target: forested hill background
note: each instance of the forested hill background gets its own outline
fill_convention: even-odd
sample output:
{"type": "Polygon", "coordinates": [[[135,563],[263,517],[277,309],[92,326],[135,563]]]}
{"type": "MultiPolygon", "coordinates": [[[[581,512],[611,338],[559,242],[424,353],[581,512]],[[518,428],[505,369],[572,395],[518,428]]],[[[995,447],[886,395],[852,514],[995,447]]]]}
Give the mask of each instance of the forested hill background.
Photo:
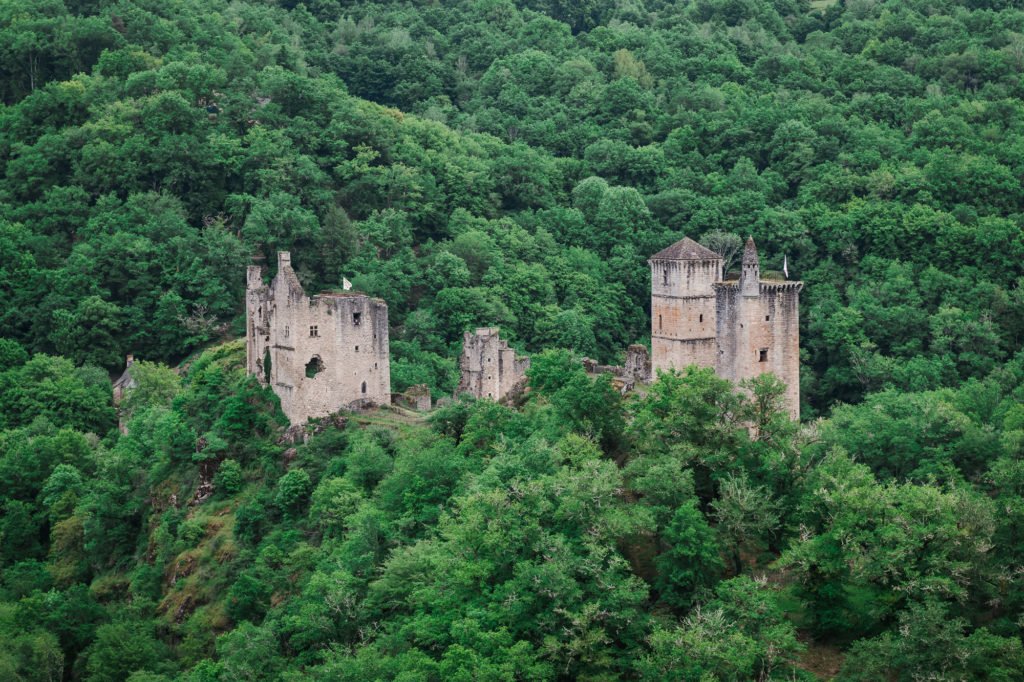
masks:
{"type": "Polygon", "coordinates": [[[1013,0],[678,0],[547,0],[408,3],[185,0],[0,0],[0,641],[0,678],[131,680],[342,679],[742,679],[840,674],[843,679],[1021,679],[1024,542],[1024,13],[1013,0]],[[517,410],[460,400],[422,425],[379,414],[329,426],[296,449],[278,441],[283,419],[273,397],[242,374],[244,266],[286,248],[307,291],[336,287],[344,277],[390,306],[393,390],[426,381],[437,397],[453,392],[462,330],[492,324],[534,359],[529,397],[517,410]],[[649,255],[684,236],[753,235],[765,268],[802,280],[802,412],[803,430],[780,419],[777,387],[765,381],[743,395],[705,371],[664,376],[645,397],[622,403],[604,378],[592,384],[569,360],[583,354],[611,361],[630,343],[649,341],[649,255]],[[130,352],[143,359],[119,434],[108,381],[130,352]],[[157,364],[188,360],[181,377],[157,364]]]}
{"type": "Polygon", "coordinates": [[[525,351],[560,345],[606,360],[649,334],[647,256],[684,235],[697,238],[714,229],[755,236],[766,268],[780,269],[785,254],[793,277],[803,279],[804,415],[890,385],[905,390],[933,389],[984,376],[1019,349],[1024,328],[1022,208],[1024,165],[1024,15],[1009,2],[854,2],[834,4],[744,0],[698,2],[430,3],[86,2],[10,1],[0,7],[0,155],[3,249],[0,333],[28,348],[115,370],[126,352],[171,363],[225,330],[239,333],[244,265],[256,254],[291,248],[308,289],[337,285],[343,275],[389,304],[394,333],[395,389],[426,380],[441,395],[455,388],[454,349],[466,324],[497,324],[525,351]]]}

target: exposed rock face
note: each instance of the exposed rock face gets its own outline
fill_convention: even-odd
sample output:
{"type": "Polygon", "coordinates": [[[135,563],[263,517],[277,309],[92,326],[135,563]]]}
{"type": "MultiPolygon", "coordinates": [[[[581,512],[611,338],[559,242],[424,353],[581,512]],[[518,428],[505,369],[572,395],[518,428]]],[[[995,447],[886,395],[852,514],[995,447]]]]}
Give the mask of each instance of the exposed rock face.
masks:
{"type": "Polygon", "coordinates": [[[283,410],[293,424],[303,424],[310,418],[323,417],[341,410],[390,403],[390,382],[388,314],[385,302],[359,293],[325,293],[311,297],[306,296],[291,266],[290,253],[278,252],[278,273],[269,285],[264,284],[259,266],[249,266],[247,274],[247,370],[279,396],[283,410]]]}
{"type": "Polygon", "coordinates": [[[651,365],[653,370],[692,365],[714,368],[718,376],[737,382],[771,371],[787,385],[787,402],[791,418],[799,419],[799,295],[804,283],[761,281],[759,277],[759,258],[752,237],[746,244],[739,281],[721,282],[721,257],[689,239],[684,239],[651,257],[652,291],[652,344],[651,365]]]}
{"type": "Polygon", "coordinates": [[[475,333],[465,331],[462,355],[460,361],[461,376],[456,394],[468,393],[477,398],[490,398],[496,401],[501,401],[511,394],[518,384],[522,384],[525,379],[525,372],[530,364],[530,358],[516,356],[514,349],[509,347],[507,341],[499,339],[499,330],[495,327],[476,328],[475,333]]]}

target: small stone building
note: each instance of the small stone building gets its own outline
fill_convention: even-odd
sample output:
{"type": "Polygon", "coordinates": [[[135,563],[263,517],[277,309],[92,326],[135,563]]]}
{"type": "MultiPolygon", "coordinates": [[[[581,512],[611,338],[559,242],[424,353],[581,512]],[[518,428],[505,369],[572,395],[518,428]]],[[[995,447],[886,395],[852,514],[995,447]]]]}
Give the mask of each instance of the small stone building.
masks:
{"type": "Polygon", "coordinates": [[[119,431],[124,434],[128,434],[127,423],[127,416],[124,410],[120,409],[120,403],[136,385],[134,374],[134,355],[128,354],[126,360],[125,370],[116,381],[112,383],[113,405],[117,410],[119,431]]]}
{"type": "Polygon", "coordinates": [[[113,392],[113,403],[116,408],[129,390],[135,387],[135,381],[133,375],[134,355],[128,354],[126,360],[126,365],[124,371],[117,380],[113,382],[112,386],[113,392]]]}
{"type": "Polygon", "coordinates": [[[790,414],[794,420],[799,418],[799,295],[804,283],[784,281],[761,281],[757,251],[752,238],[747,239],[739,281],[722,281],[722,258],[717,254],[686,237],[650,258],[652,289],[652,366],[655,370],[692,365],[714,368],[718,376],[737,382],[770,371],[788,386],[786,396],[790,414]]]}
{"type": "Polygon", "coordinates": [[[461,377],[457,390],[457,396],[467,392],[476,398],[489,398],[500,402],[516,389],[525,385],[525,372],[531,363],[529,357],[516,356],[514,349],[510,348],[507,342],[499,338],[499,329],[495,327],[476,328],[475,334],[468,331],[464,332],[463,350],[460,360],[461,377]]]}
{"type": "Polygon", "coordinates": [[[292,268],[289,252],[278,252],[278,273],[269,285],[264,283],[260,266],[249,266],[247,273],[246,314],[247,334],[247,371],[279,396],[282,409],[293,425],[304,423],[310,418],[324,417],[343,409],[390,403],[390,382],[388,312],[385,302],[360,293],[325,292],[311,297],[306,296],[292,268]]]}

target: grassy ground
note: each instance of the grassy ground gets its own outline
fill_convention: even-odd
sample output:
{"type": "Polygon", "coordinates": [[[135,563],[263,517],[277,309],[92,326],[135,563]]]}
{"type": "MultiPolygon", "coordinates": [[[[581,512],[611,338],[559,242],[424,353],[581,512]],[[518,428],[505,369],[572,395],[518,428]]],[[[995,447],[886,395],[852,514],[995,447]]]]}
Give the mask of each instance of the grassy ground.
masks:
{"type": "Polygon", "coordinates": [[[395,406],[377,408],[364,412],[352,413],[351,418],[362,424],[369,424],[391,426],[421,425],[426,424],[428,413],[420,413],[395,406]]]}

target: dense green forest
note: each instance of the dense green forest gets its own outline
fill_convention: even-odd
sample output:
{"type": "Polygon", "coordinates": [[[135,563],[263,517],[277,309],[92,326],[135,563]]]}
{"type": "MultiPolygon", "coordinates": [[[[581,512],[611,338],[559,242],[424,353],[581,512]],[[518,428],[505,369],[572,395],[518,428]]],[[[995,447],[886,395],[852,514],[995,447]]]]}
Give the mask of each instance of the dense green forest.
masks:
{"type": "Polygon", "coordinates": [[[0,678],[208,682],[212,680],[799,679],[1024,680],[1024,11],[1010,0],[436,0],[430,3],[315,0],[0,0],[0,607],[0,678]],[[533,354],[529,393],[513,408],[459,398],[420,420],[384,411],[324,421],[298,446],[281,440],[286,422],[273,395],[244,374],[243,270],[254,260],[272,265],[275,250],[288,249],[306,290],[335,287],[345,278],[389,304],[393,390],[427,382],[437,398],[455,391],[460,334],[469,326],[498,325],[517,349],[533,354]],[[788,422],[770,376],[738,388],[703,369],[664,374],[643,394],[621,398],[608,377],[588,379],[573,357],[617,361],[627,344],[649,342],[649,255],[683,237],[754,236],[763,266],[802,280],[801,425],[788,422]],[[128,433],[120,432],[109,381],[130,352],[143,359],[121,413],[128,433]]]}

